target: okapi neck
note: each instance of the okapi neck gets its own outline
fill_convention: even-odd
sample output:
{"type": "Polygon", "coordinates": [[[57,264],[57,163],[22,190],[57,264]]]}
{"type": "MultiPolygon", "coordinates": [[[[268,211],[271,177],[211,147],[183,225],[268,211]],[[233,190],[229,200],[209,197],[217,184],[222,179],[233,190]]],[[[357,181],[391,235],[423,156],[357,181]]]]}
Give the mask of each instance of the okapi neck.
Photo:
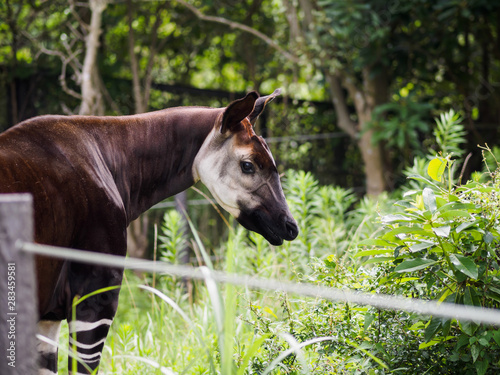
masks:
{"type": "Polygon", "coordinates": [[[155,204],[188,188],[195,183],[192,170],[194,160],[207,136],[213,128],[217,117],[224,109],[217,109],[197,107],[179,107],[150,113],[131,116],[117,117],[110,126],[113,130],[100,137],[100,141],[107,144],[100,150],[107,150],[104,156],[115,181],[124,204],[129,223],[155,204]]]}

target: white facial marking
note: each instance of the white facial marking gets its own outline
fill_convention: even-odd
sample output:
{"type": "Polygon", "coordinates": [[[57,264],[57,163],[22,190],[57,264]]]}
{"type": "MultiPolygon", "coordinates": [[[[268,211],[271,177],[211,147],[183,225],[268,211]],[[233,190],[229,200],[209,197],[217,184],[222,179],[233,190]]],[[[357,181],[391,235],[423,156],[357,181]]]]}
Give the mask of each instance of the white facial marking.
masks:
{"type": "Polygon", "coordinates": [[[250,209],[255,207],[259,204],[255,200],[254,192],[256,187],[260,185],[262,178],[256,173],[252,175],[246,175],[241,172],[240,161],[251,161],[251,147],[236,147],[234,136],[228,139],[219,148],[220,140],[216,138],[221,136],[216,126],[208,136],[197,155],[193,165],[193,174],[195,181],[200,180],[208,188],[215,199],[222,207],[234,217],[238,217],[240,213],[238,202],[244,203],[246,208],[250,209]]]}

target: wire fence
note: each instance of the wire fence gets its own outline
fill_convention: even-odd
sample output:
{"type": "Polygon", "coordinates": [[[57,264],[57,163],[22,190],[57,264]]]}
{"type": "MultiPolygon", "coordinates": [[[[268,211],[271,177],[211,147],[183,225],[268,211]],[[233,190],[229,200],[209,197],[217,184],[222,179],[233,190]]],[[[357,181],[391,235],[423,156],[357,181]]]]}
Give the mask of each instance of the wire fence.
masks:
{"type": "Polygon", "coordinates": [[[386,310],[395,310],[463,321],[495,325],[500,325],[500,310],[426,300],[390,295],[361,292],[347,289],[338,289],[307,283],[298,283],[238,274],[230,274],[205,267],[194,267],[168,264],[164,262],[122,257],[113,255],[42,245],[26,242],[18,241],[17,246],[20,250],[34,254],[43,255],[91,264],[164,274],[198,280],[212,280],[219,283],[228,283],[254,289],[284,292],[307,297],[318,298],[338,302],[344,302],[362,305],[367,305],[386,310]]]}

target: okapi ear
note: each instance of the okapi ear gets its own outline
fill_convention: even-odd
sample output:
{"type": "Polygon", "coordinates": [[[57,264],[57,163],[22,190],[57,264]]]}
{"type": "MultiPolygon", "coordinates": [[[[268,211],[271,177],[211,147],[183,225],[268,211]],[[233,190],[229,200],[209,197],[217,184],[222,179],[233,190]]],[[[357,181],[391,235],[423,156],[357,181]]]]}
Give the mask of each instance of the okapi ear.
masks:
{"type": "Polygon", "coordinates": [[[226,109],[223,114],[222,122],[220,132],[224,133],[235,130],[235,127],[253,111],[256,100],[259,98],[259,94],[253,90],[252,92],[248,93],[244,98],[233,101],[226,109]]]}
{"type": "Polygon", "coordinates": [[[251,123],[254,125],[259,116],[263,111],[266,105],[271,101],[277,96],[281,94],[281,89],[276,89],[271,95],[265,96],[258,98],[255,104],[254,109],[250,115],[248,116],[251,123]]]}

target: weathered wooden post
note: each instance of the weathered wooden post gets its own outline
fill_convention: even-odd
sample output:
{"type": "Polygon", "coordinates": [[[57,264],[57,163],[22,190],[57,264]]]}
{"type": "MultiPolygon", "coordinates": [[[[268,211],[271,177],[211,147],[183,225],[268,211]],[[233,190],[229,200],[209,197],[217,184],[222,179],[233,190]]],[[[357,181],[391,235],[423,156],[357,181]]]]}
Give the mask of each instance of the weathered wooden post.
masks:
{"type": "Polygon", "coordinates": [[[33,241],[33,204],[31,194],[8,194],[0,196],[0,334],[0,375],[30,375],[36,373],[37,358],[36,351],[36,341],[37,303],[35,287],[35,272],[33,255],[16,249],[16,240],[33,241]]]}

